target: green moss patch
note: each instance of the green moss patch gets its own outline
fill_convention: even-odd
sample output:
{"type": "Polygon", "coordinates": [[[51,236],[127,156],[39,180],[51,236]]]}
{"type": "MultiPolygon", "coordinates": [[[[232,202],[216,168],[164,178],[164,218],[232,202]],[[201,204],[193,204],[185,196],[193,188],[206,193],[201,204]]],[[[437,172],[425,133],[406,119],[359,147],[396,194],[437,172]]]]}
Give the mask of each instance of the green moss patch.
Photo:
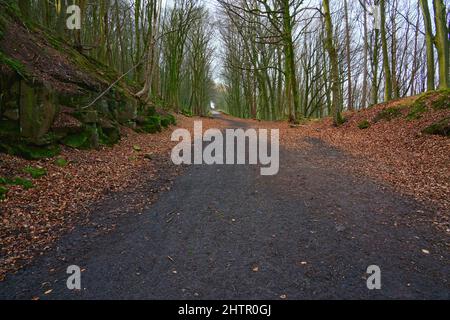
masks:
{"type": "Polygon", "coordinates": [[[81,132],[71,133],[61,140],[61,143],[64,145],[74,149],[80,149],[85,150],[98,147],[99,137],[99,132],[95,126],[87,126],[83,128],[81,132]]]}
{"type": "Polygon", "coordinates": [[[26,78],[27,76],[24,65],[19,61],[12,58],[10,58],[0,51],[0,64],[3,64],[8,66],[9,67],[23,78],[26,78]]]}
{"type": "Polygon", "coordinates": [[[435,110],[439,110],[450,109],[450,89],[444,89],[446,90],[441,90],[437,92],[437,96],[435,97],[431,100],[431,107],[435,110]]]}
{"type": "Polygon", "coordinates": [[[26,190],[32,189],[34,186],[32,182],[30,180],[18,177],[17,177],[13,179],[8,179],[6,180],[6,184],[9,185],[20,186],[26,190]]]}
{"type": "Polygon", "coordinates": [[[431,125],[423,130],[423,133],[433,135],[438,135],[443,136],[450,137],[450,117],[447,117],[440,121],[431,125]]]}
{"type": "Polygon", "coordinates": [[[5,142],[0,142],[0,152],[2,152],[16,156],[22,157],[28,160],[38,160],[52,158],[58,155],[61,151],[60,147],[55,145],[47,146],[38,146],[30,145],[25,142],[13,142],[9,143],[5,142]]]}
{"type": "Polygon", "coordinates": [[[408,115],[407,116],[407,120],[411,120],[409,121],[416,120],[422,118],[422,115],[428,111],[428,109],[425,102],[423,100],[419,99],[415,102],[414,102],[408,115]]]}
{"type": "Polygon", "coordinates": [[[47,170],[43,168],[29,166],[25,168],[24,167],[23,172],[28,174],[32,176],[33,179],[38,179],[46,175],[47,175],[47,170]]]}
{"type": "Polygon", "coordinates": [[[375,124],[376,123],[379,122],[383,120],[388,121],[390,121],[403,115],[400,109],[395,107],[389,107],[379,112],[374,119],[375,124]]]}
{"type": "Polygon", "coordinates": [[[184,111],[183,109],[181,113],[185,116],[188,117],[193,117],[193,115],[192,111],[185,109],[184,111]]]}
{"type": "Polygon", "coordinates": [[[84,149],[85,147],[88,143],[88,139],[89,139],[86,133],[84,132],[80,132],[82,133],[78,133],[70,134],[62,140],[62,143],[67,146],[71,148],[78,149],[84,149]]]}
{"type": "Polygon", "coordinates": [[[370,126],[371,126],[369,121],[367,120],[365,120],[363,121],[358,124],[358,128],[362,130],[370,128],[370,126]]]}
{"type": "Polygon", "coordinates": [[[121,137],[120,131],[118,127],[113,127],[109,128],[100,128],[99,130],[99,134],[100,144],[108,146],[112,146],[116,144],[120,141],[121,137]]]}
{"type": "Polygon", "coordinates": [[[62,168],[66,167],[69,163],[67,160],[61,157],[57,159],[54,162],[55,165],[62,168]]]}
{"type": "Polygon", "coordinates": [[[172,125],[176,125],[176,119],[173,115],[169,114],[161,117],[161,126],[165,128],[167,128],[172,125]]]}
{"type": "Polygon", "coordinates": [[[7,187],[3,186],[0,185],[0,200],[4,200],[6,197],[9,191],[9,189],[7,187]]]}
{"type": "Polygon", "coordinates": [[[139,132],[140,131],[148,133],[153,134],[154,134],[162,131],[161,118],[158,116],[152,116],[146,118],[141,125],[139,132]]]}
{"type": "Polygon", "coordinates": [[[407,118],[409,120],[413,120],[420,119],[424,113],[428,112],[428,106],[435,110],[442,110],[450,108],[450,89],[444,89],[446,90],[434,91],[428,92],[421,95],[412,105],[411,110],[407,118]]]}

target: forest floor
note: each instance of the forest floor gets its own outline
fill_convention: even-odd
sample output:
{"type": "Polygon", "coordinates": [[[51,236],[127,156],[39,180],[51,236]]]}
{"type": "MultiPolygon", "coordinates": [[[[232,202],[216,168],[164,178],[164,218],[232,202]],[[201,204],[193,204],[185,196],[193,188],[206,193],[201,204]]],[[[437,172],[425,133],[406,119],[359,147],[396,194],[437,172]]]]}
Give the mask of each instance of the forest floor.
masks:
{"type": "MultiPolygon", "coordinates": [[[[418,135],[404,125],[378,124],[366,132],[354,127],[360,119],[369,115],[358,113],[341,128],[332,128],[327,121],[307,124],[293,128],[284,123],[262,122],[220,116],[216,119],[202,119],[204,128],[252,127],[281,129],[280,174],[272,177],[261,177],[259,168],[252,166],[207,166],[175,167],[170,160],[170,130],[157,135],[138,135],[131,132],[117,147],[88,152],[64,151],[63,156],[70,161],[69,167],[61,168],[44,161],[38,164],[48,169],[48,174],[35,182],[35,188],[26,191],[19,188],[11,190],[8,199],[2,202],[0,274],[6,278],[0,284],[0,298],[13,299],[227,299],[412,298],[450,299],[449,186],[450,145],[447,138],[418,135]],[[81,292],[70,292],[66,286],[66,270],[70,264],[83,268],[81,292]],[[375,292],[366,288],[367,267],[374,264],[382,267],[383,289],[375,292]]],[[[0,176],[18,174],[28,161],[0,155],[0,176]]],[[[179,126],[192,129],[194,118],[179,117],[179,126]]]]}

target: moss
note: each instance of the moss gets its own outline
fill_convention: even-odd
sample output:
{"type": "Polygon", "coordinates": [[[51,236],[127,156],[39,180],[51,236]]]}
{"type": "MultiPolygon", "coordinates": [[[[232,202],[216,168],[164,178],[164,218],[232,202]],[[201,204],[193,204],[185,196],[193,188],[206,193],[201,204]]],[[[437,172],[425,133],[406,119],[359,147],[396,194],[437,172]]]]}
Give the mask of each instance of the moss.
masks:
{"type": "Polygon", "coordinates": [[[367,120],[365,120],[363,121],[358,124],[358,128],[362,130],[370,128],[370,126],[371,126],[369,121],[367,120]]]}
{"type": "Polygon", "coordinates": [[[159,116],[153,116],[145,119],[144,123],[141,125],[140,130],[141,131],[152,134],[163,131],[162,130],[161,119],[159,116]]]}
{"type": "Polygon", "coordinates": [[[24,65],[19,61],[12,58],[10,58],[7,56],[1,51],[0,52],[0,64],[3,64],[8,66],[13,70],[19,75],[23,78],[27,78],[27,73],[26,73],[24,65]]]}
{"type": "Polygon", "coordinates": [[[74,149],[80,149],[85,150],[93,148],[97,148],[100,141],[99,132],[95,125],[93,126],[85,126],[82,131],[70,134],[61,140],[61,143],[64,145],[74,149]]]}
{"type": "Polygon", "coordinates": [[[450,108],[450,89],[444,89],[446,90],[432,91],[428,92],[421,95],[411,106],[410,112],[407,116],[407,120],[416,120],[422,118],[423,114],[424,114],[428,111],[430,107],[435,110],[441,110],[450,108]]]}
{"type": "Polygon", "coordinates": [[[172,125],[176,125],[176,119],[173,115],[169,114],[161,117],[161,126],[165,128],[167,128],[172,125]]]}
{"type": "Polygon", "coordinates": [[[424,129],[422,132],[426,134],[435,135],[439,135],[443,136],[450,137],[450,116],[439,121],[424,129]]]}
{"type": "Polygon", "coordinates": [[[189,117],[193,117],[193,115],[192,111],[185,109],[181,112],[184,116],[189,117]]]}
{"type": "Polygon", "coordinates": [[[19,136],[20,134],[20,128],[19,123],[18,121],[8,120],[1,120],[0,123],[0,138],[5,138],[3,139],[9,138],[15,136],[19,136]]]}
{"type": "Polygon", "coordinates": [[[67,160],[61,157],[57,159],[54,162],[55,165],[62,168],[66,167],[69,163],[67,160]]]}
{"type": "Polygon", "coordinates": [[[343,116],[341,112],[338,113],[337,122],[336,124],[338,127],[346,123],[347,121],[348,120],[344,117],[343,116]]]}
{"type": "Polygon", "coordinates": [[[375,123],[383,120],[388,121],[390,121],[403,115],[400,109],[395,107],[390,107],[383,110],[378,113],[374,120],[375,123]]]}
{"type": "Polygon", "coordinates": [[[450,89],[445,89],[437,92],[437,96],[433,99],[431,101],[431,107],[435,110],[439,110],[450,109],[450,89]]]}
{"type": "Polygon", "coordinates": [[[407,120],[417,120],[421,118],[423,114],[427,112],[428,110],[427,106],[426,105],[423,101],[419,99],[411,106],[411,109],[408,115],[407,116],[407,120]]]}
{"type": "Polygon", "coordinates": [[[168,128],[171,124],[170,120],[166,118],[162,118],[161,121],[161,126],[164,128],[168,128]]]}
{"type": "Polygon", "coordinates": [[[60,141],[66,146],[76,149],[80,149],[85,148],[83,147],[87,145],[88,139],[88,138],[87,134],[83,131],[84,132],[70,134],[60,141]]]}
{"type": "Polygon", "coordinates": [[[43,168],[33,167],[29,166],[23,169],[23,172],[31,175],[33,179],[38,179],[46,175],[47,175],[47,170],[43,168]]]}
{"type": "Polygon", "coordinates": [[[3,186],[0,185],[0,200],[4,200],[6,198],[7,194],[9,191],[9,189],[7,187],[3,186]]]}
{"type": "Polygon", "coordinates": [[[24,141],[0,141],[0,151],[5,153],[17,156],[22,157],[28,160],[39,160],[43,159],[52,158],[56,156],[61,152],[60,147],[56,145],[44,146],[37,146],[29,144],[24,141]]]}
{"type": "Polygon", "coordinates": [[[116,144],[120,141],[121,138],[120,129],[116,127],[111,127],[113,128],[99,128],[99,135],[100,143],[101,145],[112,146],[116,144]]]}
{"type": "Polygon", "coordinates": [[[32,182],[30,180],[18,177],[17,177],[13,179],[7,180],[7,184],[9,185],[20,186],[22,187],[26,190],[32,189],[34,186],[32,182]]]}

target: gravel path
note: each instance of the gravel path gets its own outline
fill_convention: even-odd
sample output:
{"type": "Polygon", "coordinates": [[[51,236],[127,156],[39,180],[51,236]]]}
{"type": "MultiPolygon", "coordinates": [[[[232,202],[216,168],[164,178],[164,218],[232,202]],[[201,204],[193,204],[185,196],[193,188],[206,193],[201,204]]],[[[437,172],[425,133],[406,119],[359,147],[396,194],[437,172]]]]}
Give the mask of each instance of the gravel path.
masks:
{"type": "MultiPolygon", "coordinates": [[[[311,148],[296,151],[281,149],[279,176],[263,177],[256,166],[192,166],[176,179],[170,191],[162,194],[157,202],[141,214],[134,213],[114,218],[108,217],[108,211],[127,207],[127,198],[106,199],[96,206],[98,220],[117,225],[114,231],[98,234],[86,227],[80,227],[62,239],[55,250],[35,260],[33,264],[0,284],[0,298],[7,299],[278,299],[374,299],[392,298],[423,299],[429,298],[450,299],[450,256],[448,235],[439,232],[423,217],[432,217],[434,213],[413,200],[399,195],[363,177],[357,177],[337,169],[330,164],[355,161],[348,156],[316,139],[308,139],[311,148]],[[83,270],[81,292],[71,292],[66,287],[66,267],[78,264],[83,270]],[[371,265],[379,265],[382,271],[382,291],[369,291],[366,286],[366,268],[371,265]]],[[[246,126],[243,122],[233,122],[230,127],[246,126]]]]}

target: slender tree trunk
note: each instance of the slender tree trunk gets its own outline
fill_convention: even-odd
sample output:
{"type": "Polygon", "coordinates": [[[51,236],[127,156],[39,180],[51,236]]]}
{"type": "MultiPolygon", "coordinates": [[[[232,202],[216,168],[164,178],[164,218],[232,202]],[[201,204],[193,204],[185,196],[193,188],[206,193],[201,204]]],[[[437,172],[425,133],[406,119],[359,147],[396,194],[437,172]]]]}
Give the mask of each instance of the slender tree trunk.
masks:
{"type": "Polygon", "coordinates": [[[332,112],[335,125],[340,125],[342,121],[341,112],[342,105],[342,101],[340,93],[339,67],[338,62],[338,57],[336,49],[333,42],[333,27],[330,8],[329,4],[329,0],[323,0],[324,12],[325,23],[326,29],[326,39],[325,41],[327,50],[329,55],[331,66],[332,91],[333,95],[332,102],[332,112]]]}
{"type": "Polygon", "coordinates": [[[397,45],[398,47],[397,38],[397,28],[396,13],[398,9],[398,0],[394,0],[393,7],[393,12],[391,15],[392,31],[391,60],[392,82],[392,90],[393,98],[396,99],[400,97],[400,87],[398,82],[397,71],[397,45]]]}
{"type": "Polygon", "coordinates": [[[363,9],[364,13],[363,12],[364,24],[364,61],[363,59],[364,66],[363,77],[362,108],[366,108],[367,104],[368,81],[368,45],[369,41],[368,36],[368,26],[367,11],[364,5],[363,9]]]}
{"type": "Polygon", "coordinates": [[[352,85],[352,79],[351,56],[350,29],[349,20],[348,5],[347,0],[344,0],[345,23],[346,37],[346,55],[348,71],[348,109],[350,110],[354,110],[353,102],[352,85]]]}
{"type": "Polygon", "coordinates": [[[297,113],[300,109],[300,103],[298,91],[298,87],[296,71],[295,54],[293,39],[292,20],[290,10],[290,0],[283,0],[283,14],[284,32],[284,36],[286,60],[286,70],[287,84],[291,87],[287,89],[287,94],[292,96],[288,98],[288,102],[291,101],[293,102],[293,110],[291,106],[290,121],[296,122],[297,117],[297,113]]]}
{"type": "Polygon", "coordinates": [[[19,8],[22,15],[25,19],[29,18],[29,12],[31,3],[30,0],[19,0],[19,8]]]}
{"type": "Polygon", "coordinates": [[[431,17],[428,4],[428,0],[420,0],[420,4],[421,6],[424,19],[425,31],[426,46],[427,64],[427,90],[430,91],[435,90],[435,69],[434,46],[434,40],[431,17]]]}
{"type": "Polygon", "coordinates": [[[379,53],[379,33],[380,33],[378,29],[374,29],[373,49],[373,53],[372,66],[373,72],[372,93],[372,104],[374,105],[378,104],[378,75],[379,53]]]}
{"type": "MultiPolygon", "coordinates": [[[[136,43],[135,61],[134,63],[136,64],[140,62],[141,56],[141,41],[140,24],[141,4],[141,0],[136,0],[135,3],[135,17],[134,24],[136,43]]],[[[138,81],[141,79],[142,66],[141,64],[136,68],[135,75],[135,80],[138,81]]]]}
{"type": "Polygon", "coordinates": [[[433,4],[435,16],[436,33],[435,40],[435,44],[438,52],[439,70],[439,75],[440,83],[439,88],[444,89],[449,88],[449,74],[450,70],[449,67],[450,66],[449,59],[449,34],[447,24],[446,16],[447,14],[445,5],[443,0],[434,0],[433,4]]]}
{"type": "Polygon", "coordinates": [[[380,8],[381,30],[382,51],[383,59],[383,65],[385,77],[385,95],[384,99],[386,102],[392,100],[392,83],[391,70],[389,61],[388,46],[387,40],[386,21],[386,0],[380,0],[380,8]]]}

